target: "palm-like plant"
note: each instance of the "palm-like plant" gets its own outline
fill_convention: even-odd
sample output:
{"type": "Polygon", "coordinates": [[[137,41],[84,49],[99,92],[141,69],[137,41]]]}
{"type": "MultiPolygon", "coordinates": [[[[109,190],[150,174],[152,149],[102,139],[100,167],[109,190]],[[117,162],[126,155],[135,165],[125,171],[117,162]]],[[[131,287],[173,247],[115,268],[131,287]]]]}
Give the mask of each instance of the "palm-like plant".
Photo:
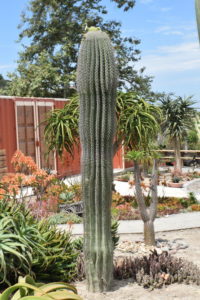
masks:
{"type": "Polygon", "coordinates": [[[47,145],[48,149],[48,153],[52,151],[56,151],[61,158],[64,151],[65,150],[73,156],[74,148],[78,141],[79,134],[78,129],[79,110],[78,103],[78,97],[76,96],[71,98],[69,102],[61,109],[56,109],[51,112],[45,121],[45,125],[46,124],[44,133],[45,141],[47,145]]]}
{"type": "Polygon", "coordinates": [[[194,118],[196,113],[194,107],[191,106],[196,102],[192,101],[192,97],[184,98],[180,97],[173,99],[169,95],[161,100],[161,107],[163,112],[164,119],[162,125],[164,135],[168,135],[172,141],[174,145],[175,155],[175,160],[176,162],[175,167],[175,171],[179,173],[182,169],[181,154],[180,155],[181,142],[187,135],[188,131],[193,127],[192,119],[194,118]]]}
{"type": "MultiPolygon", "coordinates": [[[[160,116],[160,110],[155,106],[147,102],[136,94],[132,92],[124,93],[119,91],[116,101],[116,109],[117,127],[116,138],[113,147],[113,154],[116,153],[122,142],[131,149],[132,149],[133,140],[138,141],[139,135],[145,136],[146,139],[156,132],[158,127],[157,120],[160,116]],[[148,130],[148,135],[145,134],[148,130]],[[143,121],[141,123],[141,117],[143,121]],[[132,130],[134,128],[137,130],[132,130]]],[[[45,121],[46,125],[45,130],[45,138],[48,148],[48,152],[55,151],[61,156],[66,151],[73,156],[74,145],[79,141],[78,123],[79,115],[79,104],[78,97],[74,96],[62,109],[57,109],[51,112],[45,121]]]]}
{"type": "Polygon", "coordinates": [[[144,223],[144,236],[145,244],[151,245],[155,245],[154,221],[157,210],[157,182],[158,174],[157,169],[158,161],[156,152],[151,150],[153,142],[156,138],[160,128],[158,123],[161,119],[161,109],[132,93],[128,93],[126,94],[121,94],[121,97],[118,97],[118,104],[117,108],[119,108],[118,113],[119,116],[118,121],[118,138],[123,141],[125,148],[129,151],[127,155],[127,159],[134,161],[134,167],[135,187],[136,197],[140,211],[141,217],[144,223]],[[151,203],[150,208],[146,206],[141,187],[141,177],[139,164],[144,164],[149,160],[153,161],[151,188],[151,203]]]}
{"type": "MultiPolygon", "coordinates": [[[[116,106],[117,129],[115,141],[113,145],[113,154],[115,154],[121,144],[123,144],[127,151],[143,151],[147,155],[151,146],[152,142],[156,137],[160,127],[159,125],[161,118],[161,110],[156,106],[146,101],[135,93],[131,92],[125,93],[119,92],[117,97],[116,106]]],[[[78,136],[78,103],[77,98],[73,98],[71,102],[65,106],[63,110],[57,110],[52,113],[47,121],[47,125],[45,133],[49,143],[50,150],[57,150],[61,155],[64,149],[69,152],[73,151],[73,143],[78,136]],[[75,111],[74,122],[69,121],[73,115],[73,111],[75,111]],[[68,130],[61,130],[63,126],[68,127],[68,130]],[[65,125],[59,125],[60,122],[65,125]]],[[[155,217],[156,211],[153,209],[151,210],[155,212],[144,219],[152,220],[147,226],[146,243],[152,244],[155,243],[154,231],[152,223],[155,217]]],[[[135,165],[135,176],[140,179],[138,165],[140,160],[139,158],[135,159],[133,158],[135,165]]],[[[157,161],[154,161],[153,175],[154,181],[152,182],[156,182],[157,166],[157,161]]],[[[153,195],[155,195],[154,208],[156,207],[156,186],[153,188],[153,183],[152,188],[155,192],[153,195]]],[[[142,202],[141,191],[138,194],[138,201],[142,202]]],[[[138,181],[138,191],[140,188],[140,181],[138,181]]],[[[143,215],[148,209],[148,208],[143,211],[143,215]]]]}
{"type": "Polygon", "coordinates": [[[144,150],[148,148],[152,142],[153,138],[156,137],[159,130],[159,122],[161,119],[161,110],[156,106],[146,101],[141,97],[132,92],[127,93],[119,93],[117,100],[117,105],[116,109],[118,122],[117,123],[117,140],[123,143],[127,150],[144,150]]]}

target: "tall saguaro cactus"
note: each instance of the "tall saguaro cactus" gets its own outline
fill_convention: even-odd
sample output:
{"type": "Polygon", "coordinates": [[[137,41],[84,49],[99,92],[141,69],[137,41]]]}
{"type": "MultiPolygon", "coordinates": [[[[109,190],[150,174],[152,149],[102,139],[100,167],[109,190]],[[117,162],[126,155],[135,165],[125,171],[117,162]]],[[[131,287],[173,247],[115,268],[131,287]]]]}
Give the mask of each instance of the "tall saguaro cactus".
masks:
{"type": "Polygon", "coordinates": [[[85,213],[84,218],[84,251],[88,289],[93,292],[109,290],[112,281],[113,267],[113,247],[111,235],[111,211],[112,189],[112,178],[113,140],[115,132],[115,110],[116,88],[117,79],[115,62],[113,50],[110,39],[107,34],[93,27],[84,37],[81,44],[78,60],[77,79],[77,84],[80,101],[80,117],[79,126],[82,149],[82,159],[81,163],[82,171],[82,189],[85,213]]]}
{"type": "Polygon", "coordinates": [[[199,42],[200,40],[200,0],[195,0],[195,5],[196,15],[197,25],[199,37],[199,42]]]}

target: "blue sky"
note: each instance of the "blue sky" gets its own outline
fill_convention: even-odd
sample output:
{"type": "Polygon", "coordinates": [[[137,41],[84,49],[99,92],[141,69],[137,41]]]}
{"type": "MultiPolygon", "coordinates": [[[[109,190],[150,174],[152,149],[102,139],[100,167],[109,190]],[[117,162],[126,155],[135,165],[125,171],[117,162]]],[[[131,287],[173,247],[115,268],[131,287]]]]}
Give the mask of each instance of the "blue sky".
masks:
{"type": "MultiPolygon", "coordinates": [[[[153,86],[153,90],[159,92],[173,92],[179,96],[185,96],[194,95],[194,100],[198,101],[200,106],[200,51],[195,20],[194,4],[194,0],[136,0],[136,4],[133,10],[125,12],[116,8],[116,5],[108,0],[103,1],[108,4],[109,12],[109,18],[121,21],[123,34],[127,36],[133,36],[142,40],[139,48],[141,51],[141,61],[135,65],[135,69],[142,66],[146,66],[146,74],[154,76],[153,86]]],[[[15,42],[18,38],[19,31],[16,26],[20,23],[20,14],[28,3],[28,0],[9,0],[5,1],[1,0],[0,5],[0,73],[6,76],[7,72],[13,71],[16,66],[17,54],[20,49],[20,45],[15,42]]]]}

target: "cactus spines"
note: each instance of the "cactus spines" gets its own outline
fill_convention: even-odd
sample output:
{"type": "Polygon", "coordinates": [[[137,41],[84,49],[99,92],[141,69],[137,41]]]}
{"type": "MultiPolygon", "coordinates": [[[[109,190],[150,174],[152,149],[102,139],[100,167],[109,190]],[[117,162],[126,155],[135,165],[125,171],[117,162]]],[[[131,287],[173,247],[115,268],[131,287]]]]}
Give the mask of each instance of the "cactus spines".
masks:
{"type": "Polygon", "coordinates": [[[196,14],[197,26],[199,38],[199,42],[200,40],[200,0],[195,0],[195,6],[196,14]]]}
{"type": "Polygon", "coordinates": [[[115,132],[115,105],[117,80],[115,60],[112,46],[108,35],[99,30],[91,30],[85,35],[82,41],[79,53],[77,73],[77,85],[80,101],[80,117],[79,126],[82,149],[82,157],[81,161],[82,175],[82,191],[85,211],[84,220],[84,252],[86,267],[86,274],[88,289],[94,292],[101,291],[105,291],[109,289],[112,281],[113,271],[113,246],[111,234],[111,212],[112,190],[112,176],[113,140],[115,132]]]}

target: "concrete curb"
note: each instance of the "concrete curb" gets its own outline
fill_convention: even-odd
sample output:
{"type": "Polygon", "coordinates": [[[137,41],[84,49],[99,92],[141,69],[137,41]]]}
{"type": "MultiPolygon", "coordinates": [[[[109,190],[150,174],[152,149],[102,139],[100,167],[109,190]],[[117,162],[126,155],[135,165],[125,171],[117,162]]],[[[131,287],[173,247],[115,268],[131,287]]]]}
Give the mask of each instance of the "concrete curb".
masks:
{"type": "MultiPolygon", "coordinates": [[[[191,212],[187,213],[184,213],[171,215],[159,218],[156,218],[155,223],[155,230],[156,232],[167,231],[171,231],[185,229],[196,228],[200,228],[200,212],[191,212]]],[[[143,222],[140,220],[129,220],[131,221],[125,220],[127,221],[119,221],[119,225],[118,232],[120,234],[130,234],[143,233],[143,222]]],[[[72,235],[83,235],[83,224],[74,224],[72,225],[58,225],[57,228],[62,231],[68,231],[72,233],[72,235]]]]}

